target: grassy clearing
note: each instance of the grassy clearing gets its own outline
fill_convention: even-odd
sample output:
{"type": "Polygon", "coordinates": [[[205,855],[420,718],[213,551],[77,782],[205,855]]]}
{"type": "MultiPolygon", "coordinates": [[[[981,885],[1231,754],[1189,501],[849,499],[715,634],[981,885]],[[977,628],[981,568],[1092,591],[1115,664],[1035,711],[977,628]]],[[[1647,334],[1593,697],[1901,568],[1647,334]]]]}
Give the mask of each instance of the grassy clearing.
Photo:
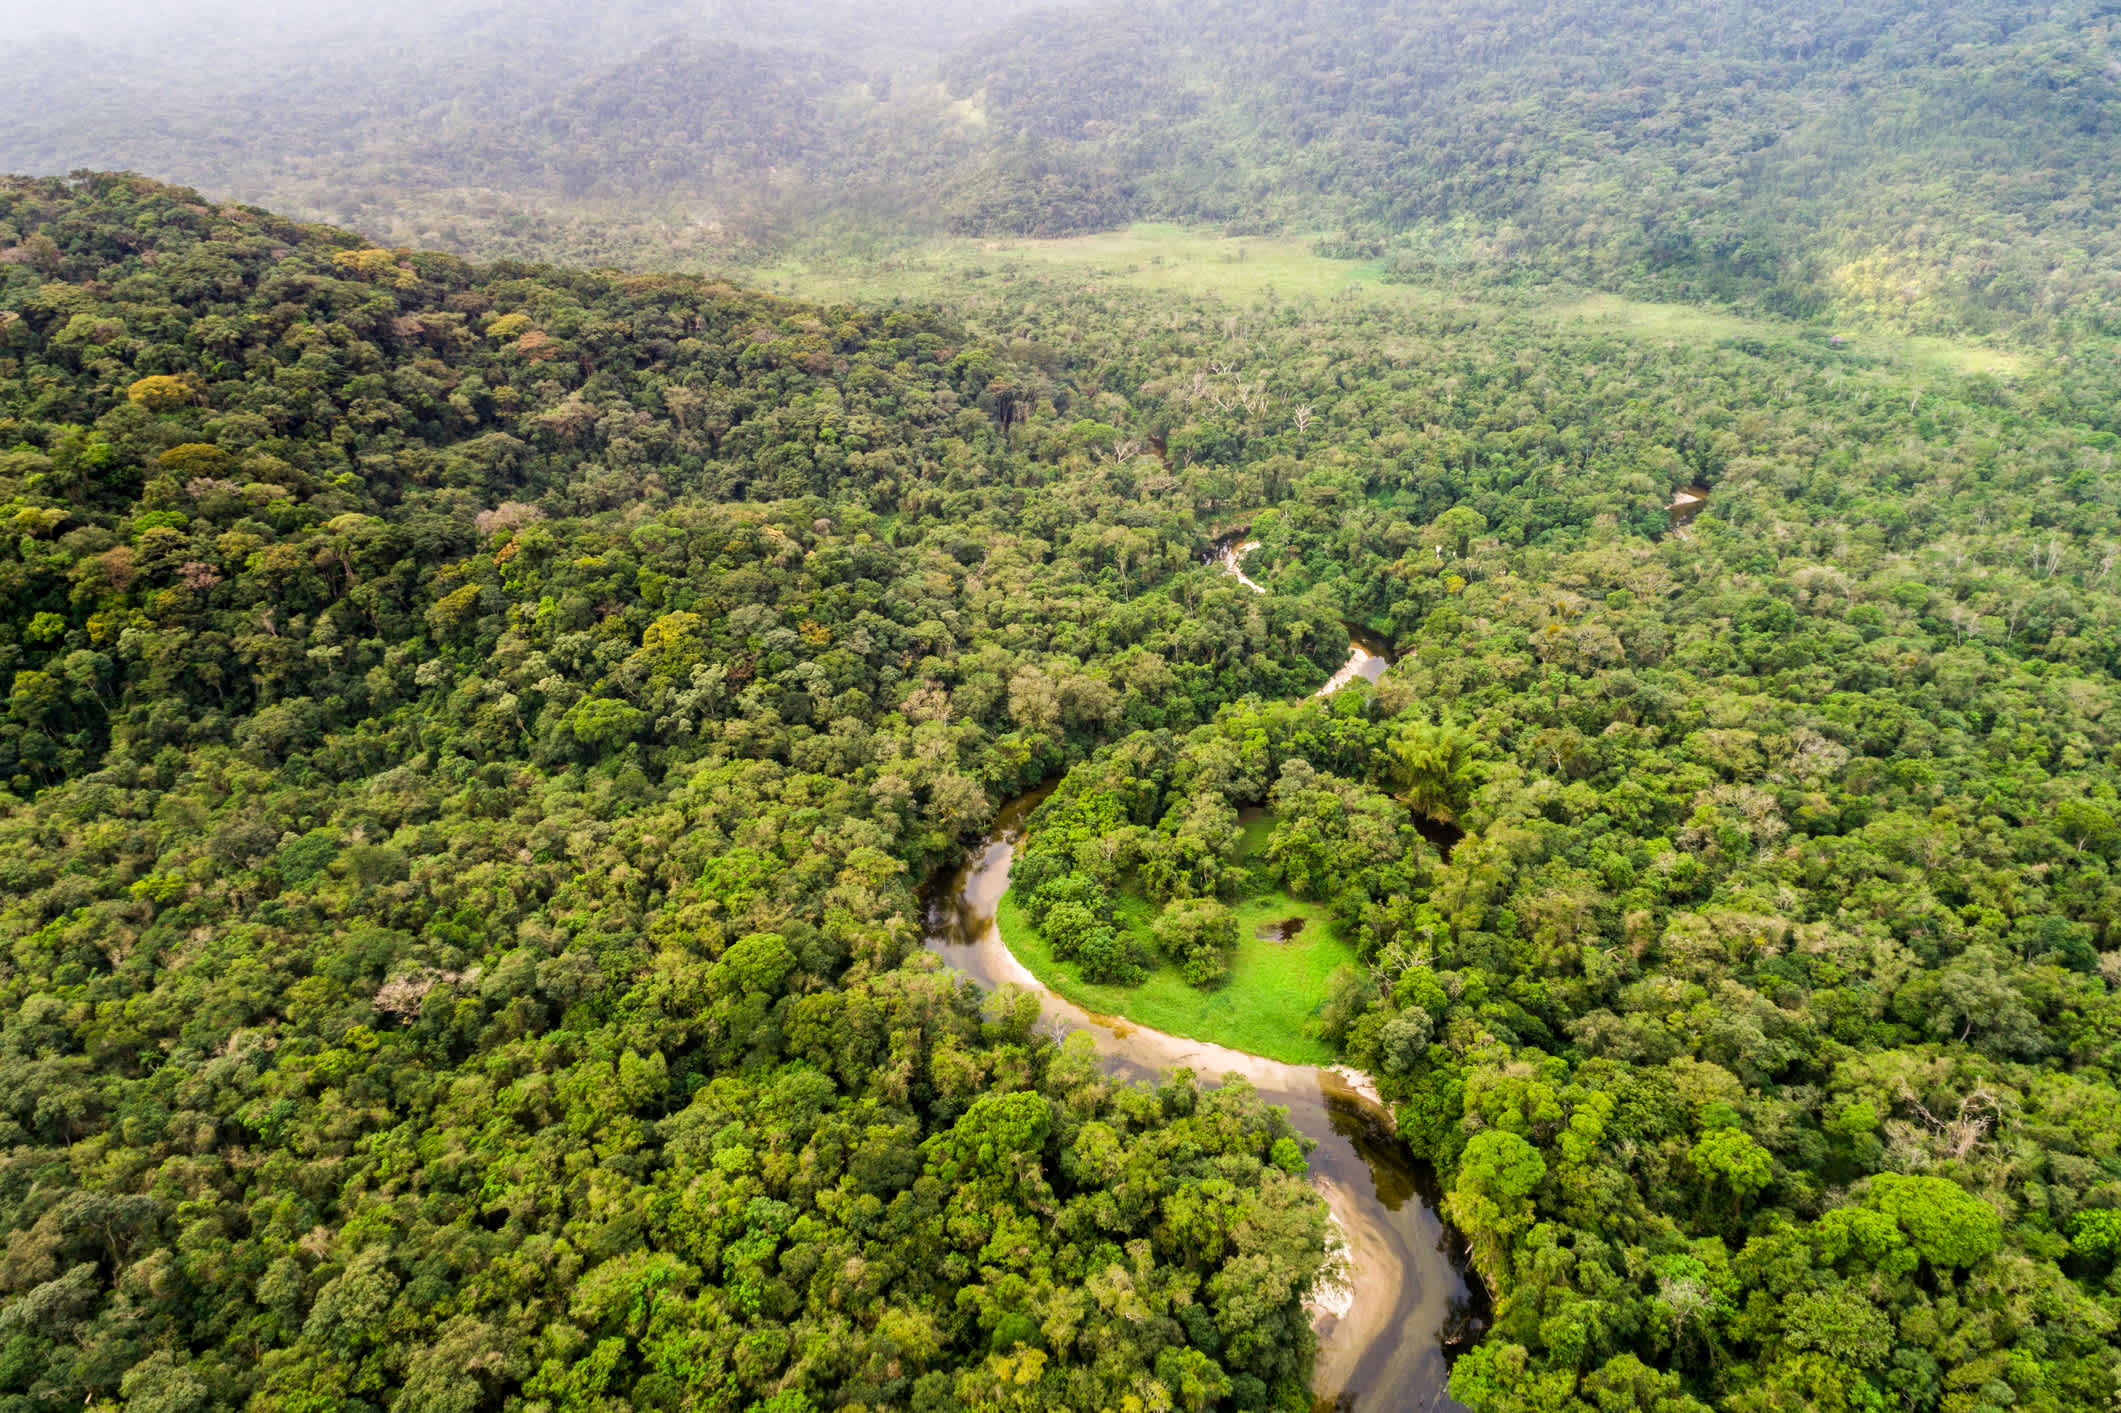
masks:
{"type": "MultiPolygon", "coordinates": [[[[1207,992],[1187,984],[1174,967],[1160,967],[1138,988],[1084,982],[1076,962],[1059,960],[1025,915],[1013,894],[1004,893],[997,915],[1002,937],[1013,953],[1050,989],[1094,1013],[1289,1063],[1321,1065],[1334,1062],[1333,1049],[1310,1031],[1335,969],[1357,962],[1355,948],[1340,937],[1325,905],[1298,900],[1277,889],[1253,894],[1232,907],[1240,935],[1226,983],[1207,992]],[[1288,942],[1260,938],[1259,932],[1268,925],[1301,917],[1304,929],[1288,942]]],[[[1145,950],[1153,949],[1148,930],[1158,908],[1147,899],[1130,892],[1117,902],[1117,919],[1145,950]]],[[[1246,845],[1262,842],[1273,826],[1270,818],[1248,822],[1246,845]]]]}
{"type": "Polygon", "coordinates": [[[2003,378],[2018,376],[2037,366],[2037,360],[2023,353],[1931,337],[1906,337],[1895,341],[1903,356],[1920,370],[1963,376],[1982,374],[2003,378]]]}
{"type": "MultiPolygon", "coordinates": [[[[1304,301],[1352,299],[1403,304],[1430,303],[1528,317],[1535,323],[1597,330],[1653,340],[1787,339],[1803,333],[1807,326],[1694,306],[1637,300],[1613,294],[1573,292],[1542,304],[1523,292],[1482,300],[1429,287],[1383,282],[1384,262],[1330,259],[1316,254],[1309,236],[1237,237],[1171,224],[1141,223],[1120,231],[1053,240],[939,238],[880,248],[863,256],[792,256],[777,264],[728,272],[742,284],[808,300],[951,304],[978,290],[1025,280],[1063,279],[1092,286],[1118,285],[1193,298],[1253,304],[1271,298],[1304,301]]],[[[1901,376],[2016,376],[2036,366],[2028,355],[1967,342],[1852,328],[1843,332],[1853,350],[1886,356],[1901,376]]]]}
{"type": "Polygon", "coordinates": [[[1744,337],[1787,337],[1798,327],[1695,306],[1641,301],[1603,292],[1547,306],[1541,313],[1546,322],[1612,332],[1620,332],[1649,339],[1705,342],[1744,337]]]}
{"type": "Polygon", "coordinates": [[[1438,299],[1433,291],[1381,282],[1382,263],[1330,260],[1314,254],[1309,237],[1233,237],[1167,224],[1143,223],[1115,232],[1053,240],[937,238],[860,259],[793,257],[779,264],[750,268],[738,276],[752,286],[809,299],[879,301],[895,298],[945,302],[985,283],[1059,275],[1095,283],[1107,282],[1167,293],[1245,301],[1268,298],[1329,299],[1352,291],[1395,300],[1438,299]]]}
{"type": "MultiPolygon", "coordinates": [[[[1636,300],[1600,292],[1543,308],[1537,317],[1557,324],[1616,332],[1659,341],[1681,340],[1705,342],[1748,337],[1766,340],[1788,339],[1805,331],[1806,326],[1790,322],[1748,317],[1703,307],[1636,300]]],[[[2036,361],[2023,353],[1941,338],[1898,335],[1875,330],[1853,328],[1842,333],[1848,350],[1891,358],[1902,374],[1966,376],[1981,374],[2009,378],[2032,370],[2036,361]]]]}

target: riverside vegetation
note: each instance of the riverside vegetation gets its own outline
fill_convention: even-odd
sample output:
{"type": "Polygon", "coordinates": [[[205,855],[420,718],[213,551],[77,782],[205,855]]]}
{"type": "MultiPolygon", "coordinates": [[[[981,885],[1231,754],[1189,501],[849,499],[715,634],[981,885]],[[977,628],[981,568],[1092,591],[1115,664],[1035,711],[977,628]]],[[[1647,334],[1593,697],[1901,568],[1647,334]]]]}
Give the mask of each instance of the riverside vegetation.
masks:
{"type": "Polygon", "coordinates": [[[1795,322],[1694,339],[1439,299],[1209,304],[1060,272],[980,287],[952,314],[785,301],[690,277],[595,275],[397,250],[127,176],[0,184],[0,670],[10,687],[0,735],[0,1074],[0,1397],[11,1407],[774,1408],[1304,1407],[1312,1343],[1302,1304],[1329,1244],[1298,1137],[1242,1084],[1118,1085],[1006,995],[984,1002],[921,955],[914,884],[986,828],[998,800],[1058,777],[1023,858],[1018,903],[1124,978],[1132,933],[1102,909],[1129,890],[1179,909],[1158,945],[1213,983],[1221,906],[1268,884],[1314,903],[1353,954],[1299,1035],[1370,1072],[1439,1176],[1495,1307],[1451,1390],[1477,1410],[2085,1409],[2115,1397],[2121,1250],[2116,903],[2117,370],[2102,343],[2035,351],[2013,376],[1958,377],[1795,322]],[[1343,656],[1346,619],[1394,643],[1383,682],[1304,702],[1343,656]],[[1214,532],[1243,519],[1260,596],[1203,560],[1214,532]],[[1681,535],[1663,508],[1691,484],[1710,500],[1681,535]]]}
{"type": "Polygon", "coordinates": [[[9,1406],[551,1408],[1296,1406],[1304,1403],[1313,1343],[1301,1303],[1326,1257],[1325,1218],[1293,1130],[1244,1086],[1114,1085],[1085,1051],[1040,1038],[1035,1000],[989,1004],[923,959],[914,885],[1012,794],[1119,727],[1186,728],[1246,690],[1305,691],[1339,659],[1340,626],[1315,604],[1258,601],[1194,559],[1190,510],[1093,464],[1064,409],[1073,395],[1036,365],[931,317],[788,304],[688,278],[623,279],[401,254],[133,178],[0,184],[0,492],[7,496],[0,881],[7,951],[0,1396],[9,1406]]]}
{"type": "MultiPolygon", "coordinates": [[[[1224,794],[1204,789],[1186,813],[1169,816],[1170,828],[1154,835],[1105,796],[1090,801],[1071,794],[1032,819],[1032,843],[1014,865],[996,919],[1006,943],[1040,980],[1095,1013],[1119,1015],[1163,1031],[1294,1064],[1331,1064],[1336,1051],[1316,1034],[1312,1021],[1338,969],[1359,961],[1321,902],[1286,892],[1263,864],[1272,821],[1261,817],[1241,829],[1224,794]],[[1189,862],[1214,873],[1207,886],[1165,872],[1189,862]],[[1087,850],[1103,860],[1086,873],[1074,863],[1087,850]]],[[[1088,778],[1069,777],[1077,790],[1088,778]]]]}

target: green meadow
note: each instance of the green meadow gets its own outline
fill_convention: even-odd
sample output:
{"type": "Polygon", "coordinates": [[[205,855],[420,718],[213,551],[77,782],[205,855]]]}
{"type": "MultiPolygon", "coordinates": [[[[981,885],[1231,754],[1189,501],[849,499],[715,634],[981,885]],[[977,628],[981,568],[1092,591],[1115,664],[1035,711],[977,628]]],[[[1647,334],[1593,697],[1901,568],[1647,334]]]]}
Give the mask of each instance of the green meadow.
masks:
{"type": "Polygon", "coordinates": [[[1062,239],[935,238],[876,244],[858,252],[820,248],[786,255],[776,262],[723,272],[749,286],[808,300],[966,305],[984,295],[1023,295],[1024,288],[1050,284],[1072,290],[1124,288],[1242,305],[1278,300],[1306,303],[1352,300],[1461,308],[1491,316],[1654,341],[1784,340],[1840,334],[1849,353],[1900,377],[1987,375],[2008,378],[2029,371],[2037,361],[2028,354],[1963,340],[1754,317],[1705,306],[1649,301],[1569,287],[1490,288],[1477,298],[1437,287],[1387,281],[1385,261],[1337,259],[1318,254],[1315,235],[1237,236],[1169,223],[1139,223],[1121,230],[1062,239]]]}
{"type": "MultiPolygon", "coordinates": [[[[1358,964],[1356,951],[1338,932],[1325,905],[1297,899],[1278,888],[1260,888],[1231,905],[1240,936],[1224,983],[1209,991],[1187,983],[1174,965],[1160,965],[1137,987],[1085,982],[1078,962],[1057,958],[1010,892],[1004,894],[997,914],[1002,937],[1013,953],[1049,988],[1092,1013],[1290,1063],[1322,1065],[1334,1062],[1333,1048],[1315,1034],[1315,1021],[1336,969],[1358,964]],[[1288,941],[1259,935],[1295,918],[1304,924],[1288,941]]],[[[1158,911],[1156,903],[1130,890],[1118,900],[1116,921],[1146,954],[1155,954],[1150,927],[1158,911]]],[[[1242,848],[1246,858],[1256,854],[1273,828],[1270,817],[1248,821],[1242,848]]]]}

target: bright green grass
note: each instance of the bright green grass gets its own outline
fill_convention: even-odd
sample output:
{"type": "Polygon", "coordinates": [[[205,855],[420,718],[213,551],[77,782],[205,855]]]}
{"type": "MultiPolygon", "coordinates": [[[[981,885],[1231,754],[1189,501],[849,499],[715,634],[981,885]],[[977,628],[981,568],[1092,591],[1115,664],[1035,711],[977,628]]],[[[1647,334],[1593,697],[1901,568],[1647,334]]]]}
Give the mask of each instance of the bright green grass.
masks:
{"type": "MultiPolygon", "coordinates": [[[[810,300],[952,304],[972,293],[1022,280],[1124,286],[1195,298],[1253,304],[1270,298],[1306,301],[1351,299],[1402,304],[1441,304],[1657,341],[1795,337],[1806,326],[1692,306],[1631,299],[1614,294],[1570,292],[1544,299],[1536,293],[1499,291],[1489,300],[1417,285],[1385,282],[1383,261],[1349,261],[1318,256],[1309,236],[1237,237],[1173,224],[1141,223],[1120,231],[1050,240],[938,238],[877,246],[861,254],[792,255],[778,263],[728,272],[741,284],[810,300]]],[[[1900,378],[1984,373],[2007,378],[2029,370],[2036,360],[2018,353],[1964,341],[1853,329],[1846,332],[1852,346],[1889,359],[1900,378]]]]}
{"type": "MultiPolygon", "coordinates": [[[[1598,328],[1653,340],[1687,340],[1703,342],[1745,337],[1768,339],[1791,337],[1802,326],[1694,306],[1643,301],[1604,292],[1546,306],[1542,313],[1552,322],[1586,328],[1598,328]]],[[[1845,336],[1851,350],[1885,356],[1915,373],[1967,376],[1981,374],[2007,378],[2029,371],[2035,361],[2022,353],[1943,338],[1892,334],[1871,330],[1850,330],[1845,336]]]]}
{"type": "MultiPolygon", "coordinates": [[[[1005,892],[997,912],[1002,937],[1015,955],[1049,988],[1090,1012],[1288,1063],[1322,1065],[1334,1062],[1333,1049],[1309,1030],[1327,995],[1329,978],[1339,966],[1356,964],[1356,950],[1338,936],[1323,905],[1298,901],[1279,891],[1252,896],[1233,908],[1241,937],[1225,984],[1208,992],[1187,984],[1174,967],[1162,966],[1137,988],[1085,983],[1075,962],[1058,960],[1022,911],[1014,895],[1005,892]],[[1255,934],[1263,924],[1297,916],[1307,919],[1305,928],[1288,943],[1259,939],[1255,934]]],[[[1119,920],[1145,942],[1155,905],[1130,893],[1117,908],[1119,920]]]]}
{"type": "Polygon", "coordinates": [[[2007,378],[2022,374],[2036,365],[2037,359],[2022,353],[1936,337],[1910,336],[1896,340],[1898,351],[1919,369],[1964,376],[1978,374],[2007,378]]]}
{"type": "Polygon", "coordinates": [[[740,278],[753,286],[814,300],[850,299],[871,302],[894,298],[946,302],[984,284],[1057,275],[1094,284],[1106,282],[1171,293],[1249,301],[1270,297],[1315,299],[1359,291],[1371,298],[1438,300],[1435,291],[1382,283],[1382,263],[1333,260],[1315,254],[1309,237],[1235,237],[1169,224],[1141,223],[1120,231],[1057,240],[935,238],[860,258],[794,256],[778,264],[748,268],[740,278]]]}

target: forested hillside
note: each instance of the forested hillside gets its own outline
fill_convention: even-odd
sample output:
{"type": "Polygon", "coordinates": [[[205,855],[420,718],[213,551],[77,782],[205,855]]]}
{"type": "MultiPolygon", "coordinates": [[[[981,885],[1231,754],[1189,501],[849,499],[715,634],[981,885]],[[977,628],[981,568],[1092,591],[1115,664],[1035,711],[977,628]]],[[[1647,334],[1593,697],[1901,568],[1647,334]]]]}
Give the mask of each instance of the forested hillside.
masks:
{"type": "Polygon", "coordinates": [[[2121,63],[2110,48],[2114,8],[2092,3],[2056,9],[2004,0],[1924,5],[1509,3],[1476,7],[1180,0],[1170,5],[1108,7],[1060,27],[1034,17],[966,44],[944,66],[952,92],[981,96],[996,145],[954,219],[963,227],[1063,234],[1145,216],[1304,230],[1344,222],[1343,251],[1388,254],[1410,279],[1570,278],[1675,297],[1732,300],[1789,315],[1860,314],[1911,327],[2111,329],[2120,287],[2108,213],[2116,196],[2110,150],[2121,111],[2121,63]]]}
{"type": "Polygon", "coordinates": [[[596,277],[398,252],[132,178],[0,184],[0,679],[0,936],[0,1398],[7,1406],[272,1407],[1110,1407],[1127,1396],[1253,1408],[1302,1404],[1313,1344],[1300,1303],[1325,1258],[1324,1215],[1293,1132],[1243,1087],[1116,1086],[1080,1051],[1035,1034],[1036,1003],[983,1006],[921,953],[917,883],[1011,794],[1118,729],[1188,727],[1243,691],[1307,691],[1339,656],[1340,630],[1326,605],[1254,598],[1205,565],[1188,505],[1084,452],[1042,345],[993,346],[931,316],[794,306],[689,279],[596,277]]]}
{"type": "Polygon", "coordinates": [[[2003,384],[1917,380],[1827,339],[1664,341],[1554,332],[1499,314],[1352,302],[1231,314],[1029,280],[973,302],[1036,339],[1072,331],[1079,376],[1131,389],[1128,415],[1159,429],[1194,500],[1256,504],[1247,570],[1276,596],[1322,596],[1402,649],[1381,686],[1318,705],[1237,704],[1196,730],[1133,734],[1073,771],[1037,816],[1015,883],[1086,948],[1117,927],[1108,902],[1135,888],[1187,908],[1233,897],[1246,870],[1330,907],[1365,955],[1320,1015],[1321,1028],[1397,1102],[1402,1134],[1446,1174],[1446,1205],[1497,1299],[1492,1330],[1454,1369],[1452,1392],[1477,1409],[2092,1409],[2115,1396],[2120,1111],[2115,730],[2121,544],[2111,352],[2003,384]],[[1243,858],[1230,815],[1265,806],[1273,833],[1243,858]],[[1675,534],[1663,505],[1687,485],[1707,490],[1701,517],[1675,534]]]}
{"type": "Polygon", "coordinates": [[[1206,904],[1245,870],[1330,913],[1356,948],[1311,1037],[1374,1074],[1488,1284],[1494,1316],[1451,1384],[1478,1411],[2103,1408],[2121,1391],[2116,676],[2121,670],[2121,372],[2098,340],[1969,379],[1808,331],[1674,338],[1555,323],[1508,301],[1356,299],[1221,305],[1051,274],[978,282],[950,313],[791,304],[690,277],[590,274],[394,249],[132,177],[0,185],[0,681],[0,1109],[0,1400],[32,1406],[771,1409],[1304,1408],[1313,1343],[1302,1302],[1330,1247],[1298,1137],[1243,1084],[1126,1086],[921,954],[919,882],[984,830],[1002,798],[1058,777],[1026,850],[1025,899],[1091,938],[1123,889],[1206,904]],[[1344,618],[1388,637],[1400,659],[1380,683],[1304,704],[1344,650],[1344,618]],[[1213,531],[1248,526],[1256,595],[1204,557],[1213,531]],[[1272,818],[1256,851],[1227,822],[1246,807],[1272,818]],[[1707,496],[1690,526],[1665,508],[1687,486],[1707,496]]]}
{"type": "Polygon", "coordinates": [[[807,0],[796,6],[741,0],[634,0],[585,8],[565,0],[494,6],[474,0],[391,0],[354,11],[225,0],[211,9],[120,13],[91,24],[36,5],[14,20],[17,78],[0,101],[0,172],[134,169],[407,242],[466,253],[665,267],[792,233],[793,223],[857,207],[865,224],[898,207],[927,203],[921,176],[962,159],[934,72],[938,58],[967,34],[1028,8],[1026,0],[807,0]]]}
{"type": "Polygon", "coordinates": [[[834,248],[888,234],[1072,235],[1150,218],[1326,236],[1329,250],[1390,261],[1400,278],[1431,284],[1567,281],[1786,315],[2018,338],[2114,329],[2121,265],[2110,222],[2121,71],[2108,0],[1938,0],[1934,3],[1500,3],[1214,0],[1064,7],[673,4],[645,0],[581,16],[553,2],[495,12],[443,4],[390,15],[199,25],[169,43],[120,27],[25,42],[23,77],[0,102],[0,166],[27,171],[130,166],[346,223],[394,240],[472,252],[682,267],[792,244],[834,248]]]}

